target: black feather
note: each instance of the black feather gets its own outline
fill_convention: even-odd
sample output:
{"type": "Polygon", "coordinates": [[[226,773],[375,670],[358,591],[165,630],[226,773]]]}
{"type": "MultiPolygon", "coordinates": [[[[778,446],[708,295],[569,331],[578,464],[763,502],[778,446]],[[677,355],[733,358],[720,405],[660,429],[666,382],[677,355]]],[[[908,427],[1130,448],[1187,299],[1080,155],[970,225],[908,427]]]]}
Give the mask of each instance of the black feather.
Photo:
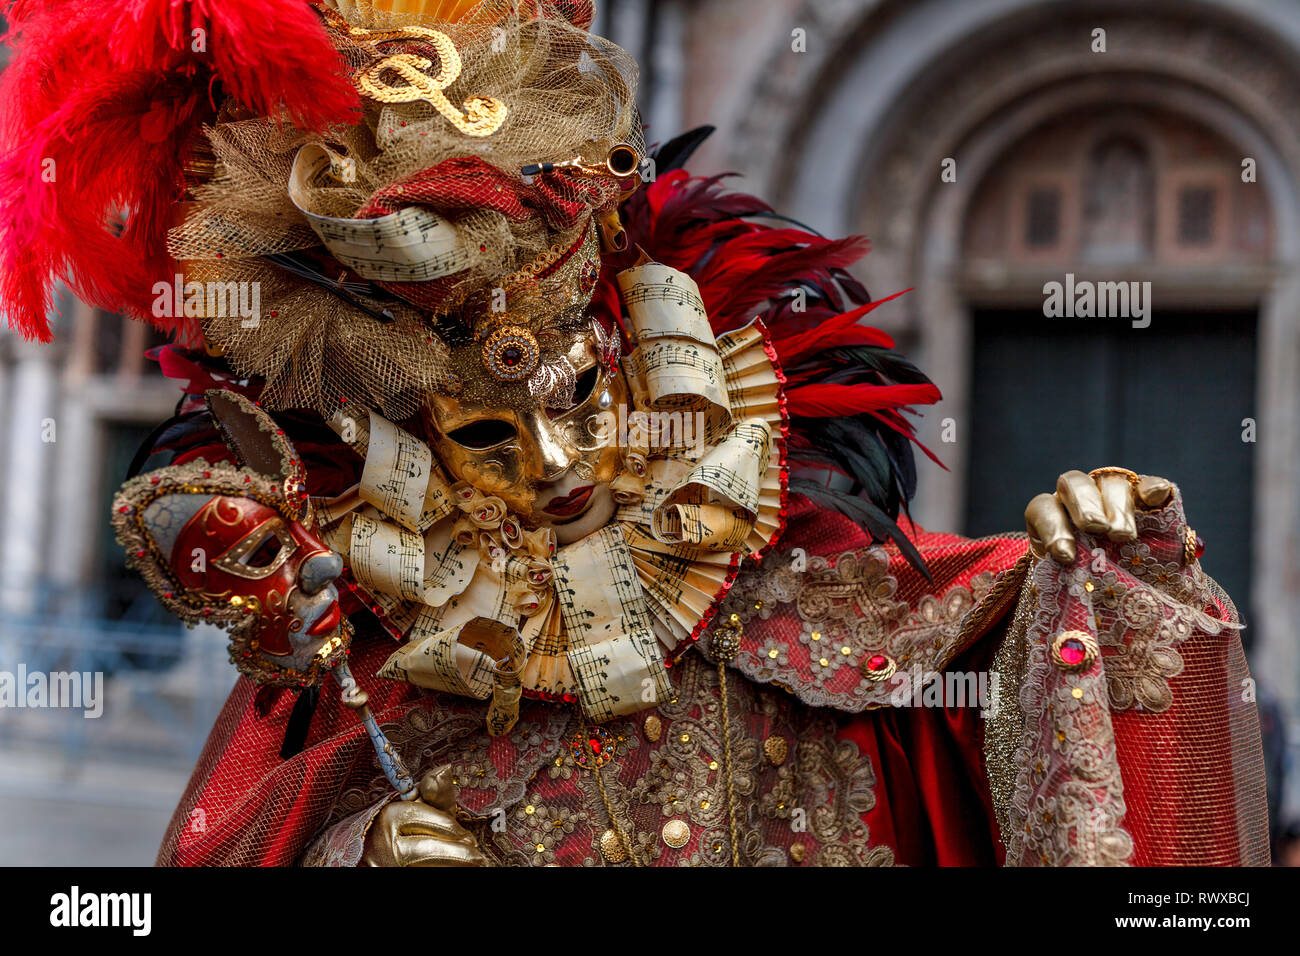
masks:
{"type": "Polygon", "coordinates": [[[888,456],[874,435],[874,429],[855,418],[826,420],[821,431],[830,444],[829,450],[836,454],[848,465],[848,469],[860,485],[868,498],[890,514],[897,514],[891,463],[888,456]]]}
{"type": "Polygon", "coordinates": [[[873,433],[883,445],[889,457],[900,486],[902,502],[905,510],[907,502],[916,494],[918,476],[915,461],[909,439],[893,429],[876,429],[873,433]]]}
{"type": "Polygon", "coordinates": [[[320,689],[318,685],[312,685],[305,688],[300,692],[287,724],[280,752],[281,759],[288,760],[300,753],[306,741],[311,721],[319,703],[320,689]]]}
{"type": "Polygon", "coordinates": [[[789,483],[789,492],[803,495],[817,504],[838,512],[870,532],[876,541],[893,540],[911,565],[933,585],[933,578],[918,550],[893,520],[876,506],[863,498],[831,492],[826,488],[806,479],[792,478],[789,483]]]}
{"type": "Polygon", "coordinates": [[[905,384],[928,384],[931,380],[912,363],[893,350],[877,347],[879,346],[846,346],[828,350],[818,355],[821,360],[830,360],[864,367],[885,376],[890,382],[905,384]]]}
{"type": "Polygon", "coordinates": [[[649,153],[654,160],[656,176],[671,170],[682,168],[699,146],[715,131],[715,126],[703,125],[685,132],[658,146],[649,153]]]}

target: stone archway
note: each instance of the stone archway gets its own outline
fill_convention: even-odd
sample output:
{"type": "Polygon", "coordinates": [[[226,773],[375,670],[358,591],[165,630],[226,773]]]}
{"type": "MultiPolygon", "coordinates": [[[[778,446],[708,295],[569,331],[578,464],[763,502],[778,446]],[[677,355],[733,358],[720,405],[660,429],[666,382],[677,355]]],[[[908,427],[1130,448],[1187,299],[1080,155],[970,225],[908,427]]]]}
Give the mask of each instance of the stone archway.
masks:
{"type": "MultiPolygon", "coordinates": [[[[1164,277],[1171,301],[1259,307],[1259,337],[1253,602],[1258,612],[1254,649],[1256,671],[1271,676],[1294,716],[1300,715],[1300,656],[1292,625],[1300,609],[1300,508],[1293,480],[1300,465],[1300,100],[1300,74],[1291,66],[1300,50],[1300,22],[1284,4],[1260,3],[1246,11],[1229,2],[1149,2],[1134,12],[1116,3],[1066,5],[1035,0],[967,0],[961,3],[844,2],[807,4],[794,22],[808,25],[808,54],[803,58],[771,57],[776,67],[756,84],[732,157],[784,211],[829,234],[864,233],[873,240],[873,251],[860,273],[877,294],[913,286],[918,290],[881,321],[897,334],[945,391],[945,403],[923,425],[923,437],[938,444],[940,419],[969,414],[970,300],[1000,286],[1003,300],[1041,301],[1041,289],[1017,287],[1011,276],[963,274],[960,240],[973,195],[989,169],[1010,145],[1051,117],[1092,104],[1158,105],[1205,126],[1256,161],[1259,188],[1266,192],[1274,229],[1272,261],[1227,275],[1210,269],[1164,277]],[[941,163],[949,156],[957,161],[957,182],[940,182],[941,163]],[[1107,52],[1091,51],[1092,30],[1106,29],[1107,52]]],[[[951,476],[924,469],[917,511],[923,521],[940,528],[961,525],[964,460],[956,454],[951,476]]]]}

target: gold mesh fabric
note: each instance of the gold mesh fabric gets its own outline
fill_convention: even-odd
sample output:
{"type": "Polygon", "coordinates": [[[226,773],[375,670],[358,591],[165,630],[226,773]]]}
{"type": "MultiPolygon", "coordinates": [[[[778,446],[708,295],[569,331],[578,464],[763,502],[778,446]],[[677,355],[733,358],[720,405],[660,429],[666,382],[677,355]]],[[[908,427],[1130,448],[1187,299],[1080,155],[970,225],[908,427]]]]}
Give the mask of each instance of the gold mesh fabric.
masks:
{"type": "MultiPolygon", "coordinates": [[[[170,250],[179,261],[254,255],[311,247],[319,242],[289,200],[286,186],[294,152],[309,141],[334,146],[356,162],[355,182],[309,190],[314,213],[353,216],[376,191],[450,159],[474,156],[515,177],[529,163],[603,160],[611,147],[625,141],[643,154],[645,142],[633,108],[638,68],[622,48],[570,24],[545,3],[536,5],[542,16],[521,16],[510,3],[485,0],[464,23],[443,24],[408,15],[374,13],[361,19],[375,28],[423,23],[445,33],[455,45],[462,64],[460,75],[445,91],[453,106],[475,96],[499,99],[509,111],[499,130],[484,138],[466,136],[426,102],[383,104],[367,98],[363,123],[319,137],[279,125],[274,118],[231,118],[208,131],[219,164],[213,179],[193,192],[202,209],[171,231],[170,250]]],[[[576,237],[577,227],[558,236],[540,216],[514,222],[501,213],[480,210],[458,215],[454,222],[473,258],[471,279],[488,283],[526,266],[558,242],[576,237]]],[[[336,30],[335,42],[350,67],[358,71],[403,48],[401,42],[382,45],[336,30]]],[[[496,186],[485,182],[481,205],[488,206],[496,186]]],[[[572,190],[572,201],[582,202],[586,193],[572,190]]],[[[553,184],[563,192],[566,180],[557,176],[553,184]]]]}
{"type": "Polygon", "coordinates": [[[206,340],[223,351],[234,368],[266,379],[259,401],[267,408],[313,409],[328,420],[337,410],[359,403],[399,422],[417,413],[424,397],[447,372],[447,351],[441,340],[429,330],[417,308],[395,301],[384,304],[394,320],[380,322],[319,287],[259,259],[242,259],[219,264],[193,262],[187,266],[186,280],[255,283],[260,287],[261,308],[256,323],[237,314],[209,315],[202,320],[206,340]]]}
{"type": "Polygon", "coordinates": [[[263,403],[269,408],[312,408],[327,418],[348,401],[361,401],[393,420],[405,420],[418,409],[420,396],[445,375],[444,349],[420,324],[453,310],[473,294],[477,303],[509,279],[536,274],[590,232],[592,214],[615,203],[620,189],[614,178],[551,173],[530,183],[520,175],[523,167],[540,162],[602,164],[612,145],[628,143],[641,155],[645,145],[634,105],[636,65],[622,49],[572,24],[551,3],[516,4],[502,0],[485,0],[455,22],[377,10],[370,4],[340,4],[351,21],[331,25],[331,34],[349,68],[358,72],[405,50],[429,57],[430,46],[382,32],[413,25],[437,30],[452,41],[461,72],[443,93],[457,110],[484,96],[504,103],[506,115],[499,128],[487,136],[468,136],[428,102],[384,103],[363,96],[364,121],[320,135],[300,131],[279,117],[249,117],[228,104],[207,135],[213,159],[212,176],[191,188],[193,204],[169,236],[169,252],[184,265],[187,281],[260,283],[261,315],[255,324],[240,317],[207,315],[200,321],[207,341],[224,351],[237,373],[267,380],[263,403]],[[319,247],[321,241],[289,197],[288,184],[296,151],[310,144],[323,145],[354,163],[354,180],[306,187],[304,207],[314,214],[339,218],[376,217],[375,206],[422,205],[450,222],[468,259],[468,268],[430,283],[386,283],[386,290],[420,306],[385,305],[396,320],[382,323],[337,295],[260,258],[319,247]],[[475,164],[449,185],[429,173],[449,160],[475,164]]]}

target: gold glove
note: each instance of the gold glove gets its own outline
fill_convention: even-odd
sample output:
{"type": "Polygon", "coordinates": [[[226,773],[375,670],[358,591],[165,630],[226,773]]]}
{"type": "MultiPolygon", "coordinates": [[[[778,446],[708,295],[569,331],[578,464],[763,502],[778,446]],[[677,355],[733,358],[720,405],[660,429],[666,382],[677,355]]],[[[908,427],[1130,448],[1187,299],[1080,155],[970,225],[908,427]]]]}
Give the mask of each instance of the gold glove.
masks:
{"type": "Polygon", "coordinates": [[[360,866],[422,866],[437,867],[486,866],[487,862],[480,851],[474,836],[462,827],[454,816],[456,798],[450,765],[424,774],[419,787],[420,799],[410,801],[394,800],[385,806],[366,834],[360,866]]]}
{"type": "Polygon", "coordinates": [[[1137,537],[1135,516],[1137,508],[1153,509],[1166,505],[1173,491],[1173,485],[1165,479],[1151,476],[1140,476],[1121,468],[1108,467],[1094,470],[1090,475],[1074,469],[1059,476],[1055,494],[1043,493],[1033,498],[1024,512],[1032,550],[1039,556],[1049,554],[1059,562],[1070,564],[1076,558],[1075,528],[1091,534],[1106,534],[1111,541],[1134,541],[1137,537]]]}

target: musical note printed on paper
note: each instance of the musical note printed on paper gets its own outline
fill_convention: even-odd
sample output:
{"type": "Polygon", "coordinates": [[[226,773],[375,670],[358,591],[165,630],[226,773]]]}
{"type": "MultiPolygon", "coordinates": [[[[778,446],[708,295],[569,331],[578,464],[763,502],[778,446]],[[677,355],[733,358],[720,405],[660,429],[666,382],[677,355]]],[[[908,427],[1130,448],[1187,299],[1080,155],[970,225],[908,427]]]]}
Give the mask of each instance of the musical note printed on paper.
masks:
{"type": "Polygon", "coordinates": [[[494,619],[475,617],[457,626],[433,632],[429,631],[431,618],[420,619],[413,625],[408,642],[392,654],[378,672],[380,677],[405,681],[414,685],[483,699],[491,696],[493,700],[487,719],[488,731],[493,737],[507,732],[517,719],[521,691],[520,678],[526,659],[526,647],[517,629],[494,619]]]}
{"type": "Polygon", "coordinates": [[[567,656],[579,686],[579,695],[586,713],[595,720],[640,710],[652,704],[642,697],[649,691],[655,701],[668,691],[667,675],[662,663],[663,657],[652,628],[652,620],[630,551],[619,527],[610,526],[560,549],[552,562],[566,633],[571,647],[567,656]],[[649,687],[642,681],[649,676],[649,687]]]}
{"type": "Polygon", "coordinates": [[[410,282],[427,281],[460,272],[472,265],[471,256],[450,222],[424,207],[409,206],[387,215],[371,219],[353,219],[320,215],[308,207],[311,201],[308,189],[340,185],[329,173],[334,160],[328,150],[316,143],[301,147],[295,157],[290,176],[288,192],[292,202],[334,257],[364,278],[373,280],[410,282]]]}
{"type": "Polygon", "coordinates": [[[655,262],[621,271],[617,278],[628,311],[635,348],[627,357],[627,368],[634,381],[644,386],[647,406],[653,410],[686,409],[706,412],[709,428],[730,424],[730,410],[722,361],[714,344],[713,334],[696,284],[687,274],[655,262]]]}
{"type": "Polygon", "coordinates": [[[430,487],[430,476],[434,468],[432,452],[426,444],[372,411],[369,422],[369,441],[360,487],[360,497],[412,532],[421,530],[426,494],[430,487]]]}
{"type": "Polygon", "coordinates": [[[382,592],[410,601],[419,601],[423,598],[424,544],[421,536],[392,524],[355,513],[351,520],[351,537],[349,551],[349,561],[356,580],[369,590],[382,592]]]}
{"type": "Polygon", "coordinates": [[[771,429],[762,419],[751,419],[738,423],[722,442],[715,446],[654,509],[651,527],[655,538],[666,543],[686,542],[708,550],[737,551],[748,535],[758,512],[762,480],[770,464],[771,448],[771,429]]]}

